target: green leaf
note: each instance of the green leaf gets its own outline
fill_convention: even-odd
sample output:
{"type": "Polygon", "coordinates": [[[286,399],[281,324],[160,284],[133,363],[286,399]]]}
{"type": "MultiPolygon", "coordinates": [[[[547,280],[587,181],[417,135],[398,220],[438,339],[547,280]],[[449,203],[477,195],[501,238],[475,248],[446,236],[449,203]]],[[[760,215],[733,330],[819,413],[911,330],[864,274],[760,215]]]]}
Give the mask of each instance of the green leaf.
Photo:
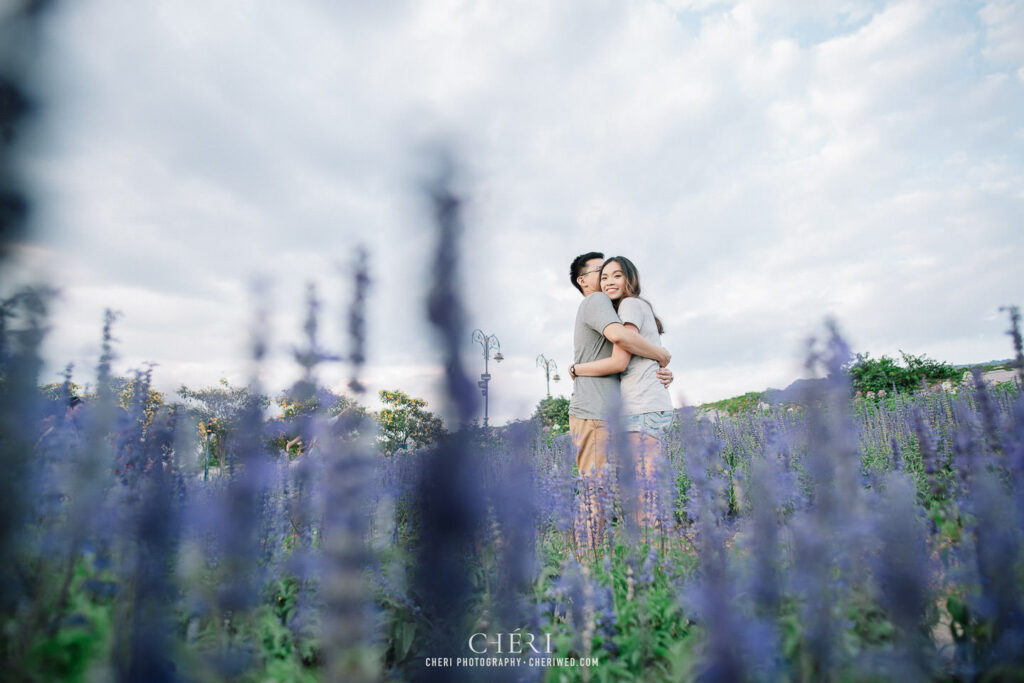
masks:
{"type": "Polygon", "coordinates": [[[408,654],[411,648],[413,642],[416,629],[416,623],[412,621],[406,621],[398,624],[395,643],[396,659],[400,661],[404,659],[408,654]]]}
{"type": "Polygon", "coordinates": [[[966,626],[969,620],[968,612],[965,604],[955,596],[950,595],[947,599],[946,606],[954,622],[966,626]]]}

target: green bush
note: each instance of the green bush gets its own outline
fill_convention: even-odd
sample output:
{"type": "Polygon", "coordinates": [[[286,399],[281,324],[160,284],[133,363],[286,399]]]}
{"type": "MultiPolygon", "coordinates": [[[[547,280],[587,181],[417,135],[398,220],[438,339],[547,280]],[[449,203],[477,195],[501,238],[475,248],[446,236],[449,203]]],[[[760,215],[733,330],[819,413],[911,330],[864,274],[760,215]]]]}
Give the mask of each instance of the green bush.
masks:
{"type": "Polygon", "coordinates": [[[704,410],[715,410],[733,415],[756,410],[764,399],[764,392],[749,392],[742,395],[714,402],[702,404],[700,408],[704,410]]]}
{"type": "Polygon", "coordinates": [[[876,359],[871,359],[868,353],[856,354],[856,359],[845,367],[852,380],[854,389],[863,393],[870,392],[887,391],[912,392],[921,388],[922,381],[935,382],[946,380],[959,381],[963,374],[963,370],[955,368],[951,364],[930,359],[924,354],[916,356],[900,351],[902,365],[896,360],[884,355],[876,359]]]}
{"type": "Polygon", "coordinates": [[[533,417],[539,418],[543,425],[551,428],[551,431],[559,434],[567,432],[569,427],[569,408],[570,400],[564,396],[554,397],[548,396],[540,401],[536,407],[533,417]]]}

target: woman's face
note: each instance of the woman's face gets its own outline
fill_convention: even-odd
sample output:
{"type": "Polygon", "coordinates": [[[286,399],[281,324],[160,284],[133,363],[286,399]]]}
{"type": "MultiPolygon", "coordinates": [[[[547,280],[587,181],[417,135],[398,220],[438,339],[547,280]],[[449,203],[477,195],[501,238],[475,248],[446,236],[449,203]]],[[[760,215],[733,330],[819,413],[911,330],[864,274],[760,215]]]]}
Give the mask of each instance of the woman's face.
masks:
{"type": "Polygon", "coordinates": [[[602,291],[608,295],[611,300],[616,301],[627,295],[626,292],[626,279],[620,264],[616,261],[611,261],[602,268],[600,281],[602,291]]]}

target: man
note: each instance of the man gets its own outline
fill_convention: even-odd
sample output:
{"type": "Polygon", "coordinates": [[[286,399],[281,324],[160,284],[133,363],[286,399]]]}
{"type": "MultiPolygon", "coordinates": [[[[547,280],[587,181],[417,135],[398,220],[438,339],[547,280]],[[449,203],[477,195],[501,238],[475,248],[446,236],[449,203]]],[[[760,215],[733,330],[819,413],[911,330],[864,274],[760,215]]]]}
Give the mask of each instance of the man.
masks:
{"type": "MultiPolygon", "coordinates": [[[[575,258],[570,267],[570,280],[585,298],[579,306],[575,322],[573,363],[583,363],[610,357],[613,344],[618,344],[632,354],[655,360],[662,366],[657,375],[666,386],[672,382],[672,373],[665,368],[672,356],[666,349],[647,340],[635,329],[622,324],[608,296],[600,291],[600,271],[605,257],[600,252],[589,252],[575,258]]],[[[619,390],[619,375],[599,377],[576,377],[569,409],[570,434],[577,449],[577,465],[581,475],[588,476],[605,464],[609,437],[606,418],[618,402],[619,390]]]]}

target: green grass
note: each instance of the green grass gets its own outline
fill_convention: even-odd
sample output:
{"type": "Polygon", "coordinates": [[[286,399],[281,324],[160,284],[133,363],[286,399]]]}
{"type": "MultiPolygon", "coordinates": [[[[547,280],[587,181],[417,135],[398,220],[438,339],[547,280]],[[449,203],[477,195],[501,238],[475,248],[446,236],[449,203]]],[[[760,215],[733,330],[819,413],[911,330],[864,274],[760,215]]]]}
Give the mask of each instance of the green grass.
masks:
{"type": "Polygon", "coordinates": [[[706,411],[715,410],[733,415],[737,415],[744,412],[757,410],[764,398],[765,392],[748,392],[742,395],[714,402],[706,403],[699,405],[697,410],[706,411]]]}

